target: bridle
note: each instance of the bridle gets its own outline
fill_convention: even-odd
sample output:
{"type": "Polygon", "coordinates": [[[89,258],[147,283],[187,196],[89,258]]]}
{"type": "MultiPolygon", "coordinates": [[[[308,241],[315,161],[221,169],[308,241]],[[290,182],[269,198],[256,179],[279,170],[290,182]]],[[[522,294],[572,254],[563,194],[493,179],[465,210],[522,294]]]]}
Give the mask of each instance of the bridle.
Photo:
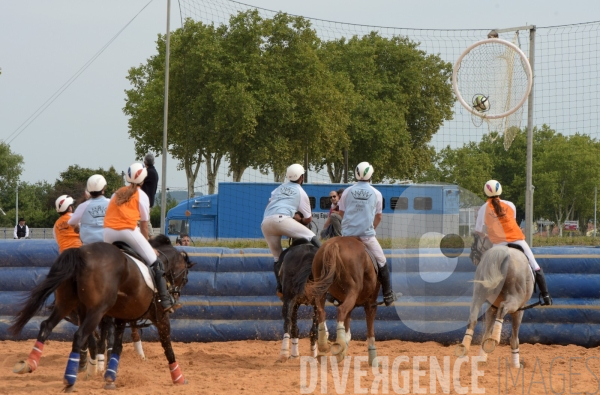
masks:
{"type": "Polygon", "coordinates": [[[167,289],[170,294],[179,299],[182,289],[188,283],[188,279],[189,267],[188,269],[189,258],[185,252],[181,252],[175,251],[175,253],[181,255],[181,259],[185,261],[184,269],[179,272],[180,273],[175,274],[171,267],[170,261],[167,255],[163,251],[159,250],[157,251],[164,256],[166,265],[170,269],[165,271],[165,274],[167,282],[167,289]],[[178,285],[175,284],[180,280],[178,285]]]}

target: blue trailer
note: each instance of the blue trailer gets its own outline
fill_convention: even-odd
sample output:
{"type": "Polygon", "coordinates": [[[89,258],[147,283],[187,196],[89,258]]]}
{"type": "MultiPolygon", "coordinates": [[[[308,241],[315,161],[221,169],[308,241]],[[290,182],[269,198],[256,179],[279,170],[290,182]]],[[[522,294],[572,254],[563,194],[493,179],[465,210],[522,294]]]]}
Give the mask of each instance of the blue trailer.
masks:
{"type": "MultiPolygon", "coordinates": [[[[166,234],[174,237],[182,233],[187,233],[194,239],[210,240],[223,239],[258,239],[263,237],[260,226],[265,208],[272,192],[280,183],[245,183],[223,182],[219,184],[219,193],[197,197],[182,202],[167,213],[166,224],[166,234]]],[[[382,221],[377,230],[378,237],[419,237],[428,232],[433,232],[445,234],[458,233],[460,192],[457,185],[404,184],[374,184],[373,186],[381,192],[384,200],[382,221]]],[[[346,188],[352,184],[306,184],[302,186],[310,198],[313,217],[312,230],[317,231],[321,230],[328,216],[330,206],[329,191],[346,188]]]]}

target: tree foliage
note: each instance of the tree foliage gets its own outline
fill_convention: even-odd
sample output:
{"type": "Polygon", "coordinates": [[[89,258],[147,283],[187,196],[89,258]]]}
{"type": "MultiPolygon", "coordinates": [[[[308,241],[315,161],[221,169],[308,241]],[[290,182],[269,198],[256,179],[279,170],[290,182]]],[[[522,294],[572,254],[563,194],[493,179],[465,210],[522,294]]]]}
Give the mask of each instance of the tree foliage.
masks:
{"type": "MultiPolygon", "coordinates": [[[[191,193],[202,162],[206,165],[209,193],[214,193],[217,171],[225,159],[234,181],[240,181],[244,170],[251,168],[280,175],[290,163],[301,162],[307,154],[311,166],[318,171],[326,166],[333,181],[340,182],[344,149],[349,149],[351,163],[370,160],[377,169],[376,180],[395,180],[413,176],[426,170],[434,153],[428,142],[444,121],[451,118],[454,99],[449,81],[451,65],[418,49],[418,44],[399,37],[387,39],[375,34],[323,43],[306,18],[279,13],[270,19],[262,19],[257,11],[246,11],[232,16],[228,24],[215,26],[189,20],[171,35],[169,111],[169,153],[179,161],[179,168],[185,170],[191,193]]],[[[158,36],[157,54],[149,58],[146,63],[131,69],[127,77],[131,84],[123,111],[129,116],[129,134],[135,141],[137,155],[141,157],[148,151],[160,152],[162,145],[165,36],[158,36]]]]}
{"type": "MultiPolygon", "coordinates": [[[[579,220],[581,229],[594,214],[594,187],[600,184],[600,141],[587,135],[578,134],[566,136],[552,129],[547,124],[533,130],[533,152],[534,218],[544,218],[552,220],[561,228],[565,220],[579,220]]],[[[434,167],[420,181],[441,181],[456,184],[484,198],[482,187],[487,180],[496,178],[501,184],[503,189],[502,198],[514,202],[517,208],[517,215],[519,219],[524,217],[526,177],[526,130],[520,130],[508,151],[503,148],[503,138],[495,133],[484,135],[479,143],[471,142],[453,149],[448,146],[436,154],[434,167]]]]}

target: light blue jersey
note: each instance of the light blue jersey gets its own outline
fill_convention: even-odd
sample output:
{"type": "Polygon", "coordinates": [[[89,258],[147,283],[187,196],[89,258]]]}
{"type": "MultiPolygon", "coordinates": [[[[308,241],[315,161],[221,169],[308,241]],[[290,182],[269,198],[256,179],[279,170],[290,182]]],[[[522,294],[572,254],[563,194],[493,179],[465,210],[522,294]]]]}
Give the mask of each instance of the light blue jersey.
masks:
{"type": "MultiPolygon", "coordinates": [[[[299,184],[290,182],[286,182],[278,187],[272,192],[270,201],[265,210],[264,218],[274,215],[283,215],[291,217],[298,211],[302,200],[308,201],[308,196],[306,199],[302,199],[303,195],[307,195],[299,184]]],[[[307,215],[310,216],[310,210],[307,215]]],[[[302,214],[306,217],[306,213],[302,214]]]]}
{"type": "Polygon", "coordinates": [[[86,206],[81,214],[80,223],[80,238],[83,244],[87,244],[104,241],[103,231],[104,219],[109,200],[104,195],[96,198],[92,198],[85,202],[86,206]]]}
{"type": "Polygon", "coordinates": [[[382,212],[382,198],[381,193],[374,188],[367,182],[359,182],[345,190],[339,204],[339,209],[344,212],[342,223],[342,236],[350,236],[369,237],[377,235],[373,225],[375,215],[382,212]]]}

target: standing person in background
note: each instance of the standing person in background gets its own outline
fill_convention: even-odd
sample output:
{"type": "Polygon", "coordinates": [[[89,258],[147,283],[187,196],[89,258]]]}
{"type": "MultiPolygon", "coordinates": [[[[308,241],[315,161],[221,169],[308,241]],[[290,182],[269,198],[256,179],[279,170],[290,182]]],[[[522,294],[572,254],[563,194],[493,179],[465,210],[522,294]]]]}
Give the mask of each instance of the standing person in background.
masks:
{"type": "Polygon", "coordinates": [[[19,223],[15,226],[13,235],[14,239],[18,239],[29,238],[29,229],[25,222],[25,218],[19,218],[19,223]]]}
{"type": "Polygon", "coordinates": [[[328,217],[323,227],[321,234],[321,239],[327,239],[338,236],[341,236],[341,223],[342,219],[339,213],[339,201],[344,191],[343,187],[337,191],[331,191],[330,194],[331,206],[328,217]]]}
{"type": "Polygon", "coordinates": [[[91,176],[87,182],[87,188],[86,193],[90,195],[90,198],[78,206],[68,222],[69,226],[80,226],[80,238],[83,244],[90,244],[96,242],[100,242],[104,241],[103,231],[104,225],[104,219],[109,201],[104,195],[105,188],[107,184],[105,178],[101,175],[96,174],[91,176]]]}
{"type": "Polygon", "coordinates": [[[59,253],[60,253],[69,248],[79,248],[82,244],[79,235],[79,226],[71,226],[68,222],[72,215],[75,200],[70,196],[66,195],[62,195],[55,201],[56,210],[60,215],[53,228],[53,233],[59,249],[59,253]]]}
{"type": "MultiPolygon", "coordinates": [[[[154,206],[155,197],[156,195],[159,177],[157,171],[154,166],[155,161],[154,154],[148,153],[144,159],[144,163],[146,167],[147,172],[147,176],[141,188],[145,192],[149,199],[150,209],[154,206]]],[[[154,234],[151,222],[149,220],[148,225],[148,232],[150,236],[154,236],[154,234]]]]}

